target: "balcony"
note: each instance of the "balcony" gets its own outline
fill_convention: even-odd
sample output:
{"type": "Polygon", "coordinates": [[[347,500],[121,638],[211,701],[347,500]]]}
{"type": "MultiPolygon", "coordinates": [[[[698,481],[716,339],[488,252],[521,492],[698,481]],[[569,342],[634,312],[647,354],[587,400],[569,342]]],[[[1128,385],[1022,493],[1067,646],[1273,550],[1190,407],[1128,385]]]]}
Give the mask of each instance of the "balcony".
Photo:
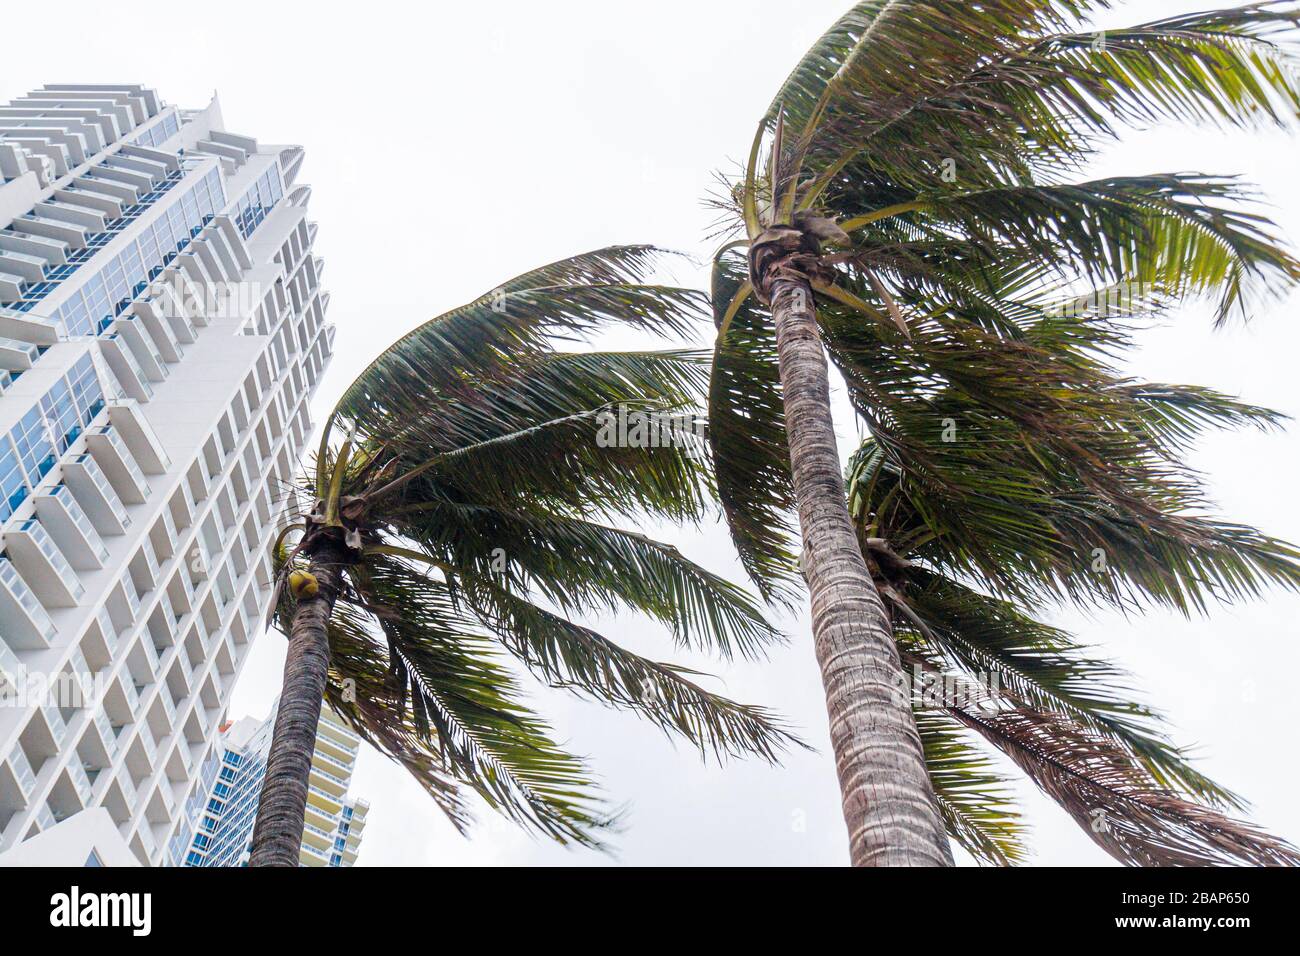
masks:
{"type": "Polygon", "coordinates": [[[184,647],[180,646],[176,654],[176,662],[170,672],[171,681],[170,685],[176,692],[178,698],[183,699],[189,696],[193,685],[194,671],[184,647]]]}
{"type": "Polygon", "coordinates": [[[114,656],[120,641],[121,634],[115,624],[107,607],[101,607],[96,614],[96,622],[101,640],[104,646],[107,658],[111,660],[114,656]]]}
{"type": "Polygon", "coordinates": [[[74,249],[80,249],[86,246],[87,231],[85,227],[40,216],[27,215],[18,217],[10,224],[13,230],[25,234],[58,241],[74,249]]]}
{"type": "Polygon", "coordinates": [[[16,372],[26,371],[32,367],[41,354],[38,346],[29,342],[6,338],[0,338],[0,369],[16,372]]]}
{"type": "Polygon", "coordinates": [[[303,841],[319,848],[327,848],[333,845],[333,834],[321,828],[309,823],[304,823],[303,841]]]}
{"type": "Polygon", "coordinates": [[[140,593],[129,570],[123,575],[118,584],[119,592],[124,598],[127,606],[129,619],[133,622],[139,617],[141,607],[140,600],[140,593]]]}
{"type": "Polygon", "coordinates": [[[78,191],[109,197],[114,201],[124,205],[133,205],[139,201],[140,191],[131,185],[114,181],[89,172],[75,181],[75,186],[78,191]]]}
{"type": "Polygon", "coordinates": [[[44,258],[24,253],[0,249],[0,271],[7,275],[11,280],[21,283],[37,283],[45,281],[46,275],[47,262],[44,258]]]}
{"type": "Polygon", "coordinates": [[[65,264],[67,260],[68,244],[60,240],[29,234],[25,235],[8,232],[0,233],[0,250],[28,255],[42,259],[51,266],[65,264]]]}
{"type": "Polygon", "coordinates": [[[318,732],[316,743],[316,748],[338,764],[351,770],[355,762],[357,748],[341,744],[329,736],[318,732]]]}
{"type": "Polygon", "coordinates": [[[120,496],[95,458],[88,454],[73,457],[63,465],[63,483],[69,487],[99,534],[113,536],[125,534],[132,523],[120,496]]]}
{"type": "Polygon", "coordinates": [[[154,735],[147,723],[139,721],[137,738],[144,753],[151,767],[157,761],[157,746],[154,735]]]}
{"type": "Polygon", "coordinates": [[[141,319],[137,315],[125,314],[116,319],[110,326],[110,337],[114,336],[128,347],[138,369],[142,371],[150,383],[157,383],[164,381],[168,375],[165,360],[145,328],[141,319]]]}
{"type": "Polygon", "coordinates": [[[160,582],[160,569],[151,544],[146,540],[128,563],[131,579],[134,583],[140,596],[143,597],[157,588],[160,582]]]}
{"type": "Polygon", "coordinates": [[[309,807],[316,807],[321,814],[332,819],[337,818],[342,811],[344,798],[309,783],[307,803],[309,807]]]}
{"type": "Polygon", "coordinates": [[[314,760],[310,770],[309,784],[316,786],[325,791],[341,797],[348,791],[348,780],[324,768],[314,760]]]}
{"type": "Polygon", "coordinates": [[[170,784],[164,779],[159,784],[155,792],[155,796],[148,809],[149,818],[154,822],[166,824],[171,822],[174,818],[176,809],[175,800],[170,784]]]}
{"type": "Polygon", "coordinates": [[[169,173],[168,165],[160,162],[155,158],[145,158],[123,150],[109,156],[98,168],[102,169],[105,165],[110,168],[141,173],[149,179],[153,186],[161,184],[167,177],[169,173]]]}
{"type": "Polygon", "coordinates": [[[77,795],[83,808],[92,804],[93,788],[92,783],[85,769],[74,753],[67,767],[67,774],[73,789],[77,795]]]}
{"type": "Polygon", "coordinates": [[[110,220],[121,219],[124,204],[119,198],[111,196],[103,192],[82,188],[77,182],[55,191],[54,198],[62,202],[95,209],[110,220]]]}
{"type": "Polygon", "coordinates": [[[61,748],[67,734],[67,724],[59,710],[53,703],[47,702],[37,706],[28,727],[37,731],[37,738],[41,737],[39,732],[42,726],[49,739],[40,741],[42,745],[50,748],[49,752],[52,756],[61,748]]]}
{"type": "Polygon", "coordinates": [[[150,684],[157,679],[159,672],[159,657],[157,649],[147,633],[140,637],[139,645],[142,656],[147,666],[147,674],[150,684]]]}
{"type": "Polygon", "coordinates": [[[119,684],[122,690],[128,712],[133,715],[138,715],[140,710],[140,696],[133,679],[130,674],[124,671],[119,676],[119,684]]]}
{"type": "Polygon", "coordinates": [[[163,313],[160,302],[156,300],[144,300],[134,303],[133,311],[143,325],[164,361],[168,363],[178,363],[184,355],[177,338],[177,332],[163,313]]]}
{"type": "Polygon", "coordinates": [[[34,212],[47,219],[67,223],[87,229],[92,233],[102,232],[108,226],[103,212],[60,200],[55,199],[36,203],[34,212]]]}
{"type": "Polygon", "coordinates": [[[146,820],[142,820],[139,827],[137,836],[142,852],[137,854],[145,865],[152,865],[158,850],[157,842],[152,831],[152,825],[146,820]]]}
{"type": "Polygon", "coordinates": [[[84,595],[84,587],[63,554],[39,520],[31,519],[20,523],[3,535],[4,549],[13,564],[30,584],[32,591],[46,607],[74,607],[84,595]]]}
{"type": "Polygon", "coordinates": [[[116,776],[116,782],[127,806],[132,808],[138,800],[138,791],[129,773],[125,769],[116,776]]]}
{"type": "Polygon", "coordinates": [[[175,337],[180,343],[189,344],[197,340],[197,332],[192,320],[196,313],[201,313],[202,295],[198,287],[186,272],[170,265],[165,272],[156,280],[150,290],[151,298],[145,302],[147,306],[167,321],[175,337]]]}
{"type": "Polygon", "coordinates": [[[171,460],[161,442],[143,412],[133,401],[115,401],[108,404],[109,423],[117,432],[143,472],[150,475],[164,474],[171,466],[171,460]]]}
{"type": "MultiPolygon", "coordinates": [[[[193,774],[194,768],[193,758],[190,752],[190,745],[183,735],[178,734],[176,744],[173,750],[175,769],[169,768],[169,778],[179,782],[188,782],[193,774]]],[[[192,811],[186,816],[190,817],[194,815],[192,811]]]]}
{"type": "Polygon", "coordinates": [[[27,669],[8,645],[3,638],[0,638],[0,694],[15,698],[20,695],[26,684],[27,669]]]}
{"type": "Polygon", "coordinates": [[[329,850],[319,848],[304,840],[300,848],[300,864],[309,867],[325,867],[329,865],[329,850]]]}
{"type": "Polygon", "coordinates": [[[176,724],[177,712],[168,687],[163,685],[156,696],[163,717],[162,724],[164,731],[157,736],[161,738],[168,736],[176,724]]]}
{"type": "Polygon", "coordinates": [[[35,649],[48,647],[55,634],[55,625],[34,593],[4,553],[0,551],[0,626],[6,642],[14,649],[35,649]]]}
{"type": "Polygon", "coordinates": [[[359,748],[359,739],[340,721],[334,717],[331,710],[323,710],[318,726],[318,738],[323,735],[329,739],[333,745],[348,754],[355,755],[359,748]]]}
{"type": "Polygon", "coordinates": [[[167,592],[163,590],[159,597],[158,602],[151,620],[151,624],[155,629],[155,633],[160,639],[159,646],[166,647],[171,646],[176,640],[176,625],[182,619],[183,614],[178,613],[167,592]]]}
{"type": "Polygon", "coordinates": [[[122,500],[129,504],[143,504],[149,493],[149,485],[139,465],[118,431],[113,425],[103,425],[92,429],[86,433],[87,446],[122,500]]]}
{"type": "Polygon", "coordinates": [[[107,548],[87,515],[66,485],[60,484],[47,491],[36,495],[33,500],[36,513],[41,521],[72,567],[79,570],[92,570],[104,567],[109,557],[107,548]]]}
{"type": "Polygon", "coordinates": [[[99,338],[101,352],[114,375],[128,396],[140,402],[149,402],[154,394],[148,377],[139,364],[133,351],[119,333],[110,333],[99,338]]]}
{"type": "Polygon", "coordinates": [[[309,798],[305,806],[306,822],[331,832],[336,827],[338,822],[337,813],[331,813],[309,798]]]}
{"type": "Polygon", "coordinates": [[[106,180],[132,187],[139,193],[146,193],[152,190],[155,184],[151,175],[133,170],[125,169],[118,165],[104,163],[94,167],[94,178],[98,180],[106,180]]]}
{"type": "Polygon", "coordinates": [[[171,500],[171,512],[174,524],[179,528],[188,528],[193,524],[196,506],[188,480],[183,480],[178,487],[171,500]]]}
{"type": "Polygon", "coordinates": [[[117,752],[118,744],[118,731],[112,724],[111,720],[106,712],[101,708],[94,712],[93,722],[97,730],[106,753],[111,761],[117,752]]]}
{"type": "MultiPolygon", "coordinates": [[[[13,790],[17,798],[11,802],[18,805],[25,805],[30,800],[36,785],[36,777],[24,752],[20,746],[15,746],[9,755],[0,765],[9,777],[9,785],[13,790]]],[[[0,784],[0,793],[6,788],[0,784]]],[[[6,774],[0,774],[1,782],[6,774]]]]}
{"type": "Polygon", "coordinates": [[[353,834],[364,829],[369,808],[369,803],[361,799],[357,799],[353,802],[352,809],[352,815],[348,818],[350,822],[350,829],[353,834]]]}

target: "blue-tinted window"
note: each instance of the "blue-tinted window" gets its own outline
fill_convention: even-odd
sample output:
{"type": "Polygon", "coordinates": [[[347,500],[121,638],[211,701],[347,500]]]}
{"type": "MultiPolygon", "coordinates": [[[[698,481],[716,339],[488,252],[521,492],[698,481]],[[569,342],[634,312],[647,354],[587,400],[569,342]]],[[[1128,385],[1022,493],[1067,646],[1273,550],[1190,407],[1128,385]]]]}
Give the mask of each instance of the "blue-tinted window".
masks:
{"type": "Polygon", "coordinates": [[[6,438],[0,438],[0,523],[8,519],[18,504],[26,497],[27,490],[17,455],[6,438]]]}
{"type": "Polygon", "coordinates": [[[30,485],[35,486],[48,469],[50,459],[54,452],[54,446],[40,408],[36,407],[30,410],[20,421],[11,433],[22,467],[30,485]]]}

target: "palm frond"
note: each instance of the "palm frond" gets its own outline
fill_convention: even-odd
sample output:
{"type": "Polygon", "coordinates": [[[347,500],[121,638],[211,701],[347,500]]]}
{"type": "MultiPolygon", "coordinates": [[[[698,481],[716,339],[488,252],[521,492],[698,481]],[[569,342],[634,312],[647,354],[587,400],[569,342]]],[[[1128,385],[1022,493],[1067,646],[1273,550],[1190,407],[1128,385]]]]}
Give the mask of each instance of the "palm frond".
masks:
{"type": "Polygon", "coordinates": [[[431,501],[420,509],[392,517],[402,536],[417,542],[446,566],[506,585],[518,593],[536,593],[566,613],[638,611],[668,626],[679,645],[716,652],[729,659],[736,653],[749,657],[762,657],[767,646],[783,638],[766,622],[749,594],[686,558],[677,549],[641,534],[562,514],[535,512],[531,513],[478,504],[431,501]]]}
{"type": "Polygon", "coordinates": [[[1006,778],[998,772],[990,759],[969,742],[970,731],[953,716],[942,710],[914,706],[914,714],[928,772],[948,835],[980,862],[1002,866],[1015,865],[1026,861],[1025,826],[1017,809],[1006,778]]]}
{"type": "Polygon", "coordinates": [[[1001,749],[1042,789],[1064,808],[1097,844],[1121,861],[1142,866],[1300,865],[1300,850],[1248,824],[1157,787],[1123,752],[1083,730],[1066,718],[1022,708],[986,716],[975,707],[957,711],[959,718],[1001,749]]]}
{"type": "Polygon", "coordinates": [[[740,704],[706,691],[688,678],[697,674],[685,668],[649,660],[620,647],[591,629],[569,621],[489,581],[466,578],[457,584],[476,613],[495,631],[499,640],[545,683],[639,714],[668,734],[680,735],[702,751],[715,757],[757,755],[774,762],[782,748],[800,742],[769,710],[740,704]]]}
{"type": "Polygon", "coordinates": [[[457,789],[470,786],[491,806],[532,831],[562,842],[599,848],[612,819],[582,762],[553,743],[547,727],[522,701],[516,681],[502,666],[489,638],[468,629],[446,597],[427,580],[405,571],[394,561],[365,573],[363,596],[369,606],[389,608],[375,628],[371,613],[345,604],[337,608],[330,625],[332,668],[327,694],[331,706],[366,740],[408,768],[462,831],[470,820],[457,789]],[[376,640],[375,629],[387,637],[387,648],[376,640]]]}
{"type": "Polygon", "coordinates": [[[480,378],[547,351],[554,340],[582,337],[606,325],[623,324],[660,335],[684,337],[705,308],[704,296],[691,290],[643,282],[666,254],[651,246],[614,246],[553,263],[510,280],[480,298],[425,323],[385,350],[351,385],[338,404],[338,410],[365,430],[375,419],[399,417],[409,409],[423,407],[438,399],[454,400],[466,392],[465,376],[480,378]]]}
{"type": "Polygon", "coordinates": [[[1069,634],[1039,622],[1010,603],[996,599],[921,569],[910,570],[903,598],[919,626],[898,621],[899,639],[981,683],[996,682],[1000,695],[1037,711],[1061,714],[1128,755],[1162,788],[1182,791],[1215,806],[1243,809],[1242,800],[1193,768],[1169,739],[1156,712],[1141,704],[1125,673],[1108,662],[1094,658],[1076,646],[1069,634]]]}
{"type": "Polygon", "coordinates": [[[752,294],[735,303],[744,283],[747,268],[743,255],[724,253],[713,262],[712,299],[719,329],[708,399],[709,439],[718,492],[733,542],[750,578],[768,601],[788,602],[797,562],[790,517],[794,502],[774,335],[768,318],[752,294]]]}
{"type": "MultiPolygon", "coordinates": [[[[1098,285],[1120,282],[1174,296],[1220,292],[1219,321],[1243,306],[1248,294],[1277,294],[1300,281],[1300,264],[1279,244],[1266,219],[1244,205],[1250,195],[1234,180],[1194,174],[1170,174],[1135,177],[1118,177],[1066,185],[997,187],[968,192],[935,192],[917,197],[903,214],[915,241],[940,241],[958,234],[988,252],[988,259],[1005,257],[1038,262],[1043,274],[1064,281],[1080,276],[1098,285]]],[[[869,247],[848,262],[870,270],[872,259],[869,247]]],[[[902,271],[903,261],[887,246],[891,262],[902,271]]]]}

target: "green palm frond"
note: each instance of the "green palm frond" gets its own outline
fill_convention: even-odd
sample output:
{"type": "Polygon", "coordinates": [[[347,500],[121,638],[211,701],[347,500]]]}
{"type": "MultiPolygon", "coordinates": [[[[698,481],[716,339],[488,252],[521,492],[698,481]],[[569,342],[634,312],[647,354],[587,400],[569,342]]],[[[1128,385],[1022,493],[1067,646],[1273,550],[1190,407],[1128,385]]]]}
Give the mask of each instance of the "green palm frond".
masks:
{"type": "MultiPolygon", "coordinates": [[[[886,445],[868,439],[849,469],[850,511],[859,528],[863,552],[894,612],[895,635],[904,665],[927,675],[957,675],[956,691],[917,709],[918,724],[957,721],[1009,756],[1048,796],[1062,806],[1098,844],[1123,862],[1145,865],[1279,864],[1300,862],[1296,849],[1246,823],[1224,816],[1222,808],[1243,809],[1242,800],[1196,770],[1170,739],[1157,714],[1138,703],[1126,674],[1077,646],[1070,634],[1042,623],[1014,602],[980,592],[931,559],[933,545],[948,535],[935,532],[937,518],[950,527],[948,506],[923,484],[902,480],[886,445]]],[[[936,790],[966,787],[969,817],[1001,819],[1005,801],[990,786],[987,768],[961,759],[931,766],[936,790]]],[[[1001,862],[989,848],[988,837],[943,806],[950,835],[980,859],[1001,862]]],[[[1021,563],[1016,571],[1022,581],[1034,582],[1036,573],[1021,563]]],[[[1254,410],[1231,407],[1225,413],[1253,418],[1254,410]]],[[[976,500],[965,511],[978,513],[984,505],[976,500]]]]}
{"type": "MultiPolygon", "coordinates": [[[[826,308],[825,323],[839,336],[827,341],[832,357],[855,386],[853,400],[874,434],[880,452],[859,460],[874,480],[897,489],[882,520],[926,538],[917,555],[950,574],[970,576],[995,593],[1030,601],[1063,596],[1081,603],[1156,602],[1184,611],[1204,609],[1208,599],[1229,600],[1256,596],[1267,584],[1300,587],[1300,552],[1253,529],[1211,517],[1200,478],[1180,461],[1190,439],[1206,426],[1276,425],[1277,414],[1203,390],[1127,381],[1077,351],[1065,351],[1047,338],[1012,343],[968,326],[950,325],[934,332],[919,326],[908,344],[897,343],[826,308]]],[[[1089,324],[1087,319],[1055,319],[1053,323],[1089,324]]]]}
{"type": "Polygon", "coordinates": [[[1191,801],[1177,793],[1159,788],[1124,752],[1086,732],[1067,718],[1020,708],[988,715],[973,707],[959,710],[960,719],[1002,750],[1048,795],[1071,815],[1092,840],[1123,863],[1146,866],[1300,865],[1300,851],[1285,841],[1273,837],[1258,828],[1191,801]]]}
{"type": "MultiPolygon", "coordinates": [[[[910,237],[909,246],[961,236],[984,253],[983,259],[1038,263],[1043,277],[1066,281],[1079,275],[1098,285],[1121,282],[1173,296],[1220,291],[1219,318],[1226,318],[1254,288],[1254,298],[1273,289],[1284,289],[1300,281],[1300,266],[1269,231],[1268,220],[1244,205],[1251,197],[1236,181],[1197,174],[1171,174],[1136,177],[1121,177],[1064,185],[1024,185],[965,191],[932,188],[898,207],[910,237]]],[[[884,269],[908,279],[907,264],[892,246],[898,228],[877,229],[878,219],[861,227],[868,232],[861,253],[846,260],[849,268],[884,269]],[[885,254],[878,263],[871,254],[872,233],[884,232],[885,254]]],[[[852,218],[842,225],[854,232],[852,218]]]]}
{"type": "Polygon", "coordinates": [[[679,666],[652,661],[628,651],[589,628],[574,623],[485,580],[463,580],[464,598],[496,633],[503,644],[545,683],[643,715],[666,733],[680,735],[705,753],[717,756],[756,754],[774,762],[781,748],[797,741],[776,716],[762,708],[740,705],[706,691],[688,677],[705,676],[679,666]]]}
{"type": "Polygon", "coordinates": [[[613,324],[623,324],[659,335],[684,338],[707,306],[702,295],[692,290],[644,283],[667,253],[649,246],[615,246],[556,262],[513,279],[479,298],[421,325],[383,352],[351,385],[338,404],[338,411],[363,428],[378,420],[400,418],[407,410],[441,402],[449,404],[466,395],[466,377],[481,380],[497,372],[508,374],[513,363],[550,352],[554,340],[581,337],[613,324]]]}
{"type": "Polygon", "coordinates": [[[401,515],[401,533],[444,564],[501,584],[518,593],[535,592],[566,613],[607,612],[631,608],[668,626],[679,645],[714,651],[729,659],[736,652],[748,657],[762,657],[767,646],[782,639],[757,612],[745,592],[683,556],[676,548],[635,532],[560,514],[526,513],[483,505],[443,502],[401,515]]]}
{"type": "MultiPolygon", "coordinates": [[[[619,321],[660,333],[680,333],[704,301],[695,292],[641,283],[660,255],[648,246],[606,249],[539,269],[410,333],[368,367],[333,412],[304,490],[315,505],[298,519],[307,536],[294,546],[284,539],[275,559],[278,580],[324,545],[345,557],[346,581],[328,628],[333,661],[327,698],[364,738],[408,768],[460,828],[467,824],[465,788],[529,830],[563,843],[601,847],[613,819],[584,762],[556,744],[547,725],[524,699],[512,664],[520,664],[545,684],[633,712],[714,757],[757,755],[772,762],[797,739],[773,713],[706,691],[686,668],[636,655],[568,617],[586,612],[639,613],[661,623],[682,647],[757,657],[782,636],[765,621],[753,597],[668,546],[618,522],[659,518],[697,522],[712,512],[713,487],[700,437],[707,357],[694,352],[557,352],[550,343],[619,321]],[[605,434],[609,417],[630,413],[661,416],[669,433],[605,434]]],[[[287,632],[297,606],[293,589],[281,587],[275,615],[287,632]]]]}
{"type": "MultiPolygon", "coordinates": [[[[524,825],[561,842],[599,845],[599,833],[611,821],[583,763],[557,746],[544,722],[522,701],[521,688],[503,664],[503,654],[475,622],[458,613],[445,588],[394,560],[373,561],[353,580],[359,594],[372,607],[386,609],[377,619],[387,642],[386,694],[414,726],[416,739],[426,742],[446,772],[475,790],[491,805],[524,825]]],[[[336,671],[346,680],[352,659],[332,648],[336,671]]],[[[351,616],[354,630],[366,630],[355,606],[336,613],[336,618],[351,616]]],[[[372,737],[382,732],[381,728],[370,728],[372,737]]]]}
{"type": "Polygon", "coordinates": [[[944,710],[914,707],[914,714],[931,782],[949,835],[981,863],[1009,866],[1024,862],[1028,855],[1025,827],[1010,790],[1007,778],[999,773],[989,757],[970,743],[971,731],[944,710]]]}
{"type": "Polygon", "coordinates": [[[998,600],[919,568],[910,569],[901,597],[913,618],[896,621],[896,635],[909,648],[922,648],[927,656],[974,679],[995,680],[1001,694],[1028,708],[1063,715],[1140,763],[1158,787],[1186,792],[1215,806],[1243,809],[1241,800],[1188,765],[1185,754],[1171,743],[1156,713],[1139,702],[1126,674],[1107,661],[1093,658],[1077,646],[1069,634],[1039,622],[1008,602],[998,600]]]}
{"type": "Polygon", "coordinates": [[[789,164],[799,171],[800,202],[811,204],[824,194],[830,208],[842,209],[834,191],[839,184],[892,184],[920,188],[935,181],[937,165],[947,157],[959,162],[962,182],[977,186],[1027,182],[1077,165],[1091,151],[1090,138],[1114,135],[1112,121],[1147,124],[1163,118],[1251,126],[1264,122],[1294,124],[1300,87],[1294,52],[1274,40],[1299,22],[1295,3],[1264,3],[1187,15],[1109,31],[1082,29],[1081,16],[1106,3],[1057,3],[1021,0],[978,5],[905,1],[896,3],[861,3],[825,35],[782,88],[764,122],[770,130],[780,109],[792,131],[789,164]]]}
{"type": "Polygon", "coordinates": [[[724,252],[714,263],[712,296],[718,333],[708,399],[709,439],[718,489],[734,545],[749,576],[768,600],[789,601],[796,565],[790,517],[794,502],[775,343],[769,320],[752,294],[742,294],[746,266],[742,255],[724,252]]]}

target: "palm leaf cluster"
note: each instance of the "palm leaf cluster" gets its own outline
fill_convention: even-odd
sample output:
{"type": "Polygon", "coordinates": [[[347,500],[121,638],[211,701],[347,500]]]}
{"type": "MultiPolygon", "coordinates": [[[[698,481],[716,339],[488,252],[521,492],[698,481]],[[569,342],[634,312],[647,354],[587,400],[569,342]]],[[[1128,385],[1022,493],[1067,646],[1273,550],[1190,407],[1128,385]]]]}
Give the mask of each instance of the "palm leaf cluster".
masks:
{"type": "MultiPolygon", "coordinates": [[[[1025,857],[1024,834],[1007,785],[972,741],[977,735],[1000,750],[1079,823],[1097,843],[1121,861],[1141,865],[1274,864],[1300,861],[1294,848],[1220,812],[1244,809],[1241,800],[1194,769],[1168,736],[1158,714],[1140,703],[1126,675],[1108,662],[1091,657],[1068,633],[1040,622],[1018,589],[1002,589],[999,578],[950,572],[945,556],[966,546],[965,531],[944,521],[951,504],[908,481],[879,443],[869,440],[853,461],[850,472],[851,507],[868,562],[892,610],[900,655],[913,676],[913,703],[925,751],[945,755],[929,764],[937,796],[951,834],[979,860],[1006,864],[1025,857]],[[932,698],[923,689],[927,680],[938,688],[932,698]]],[[[995,483],[966,501],[965,512],[1000,511],[1001,489],[995,483]]],[[[1290,584],[1300,583],[1300,554],[1278,544],[1279,557],[1289,562],[1290,584]]],[[[1083,581],[1099,575],[1091,566],[1072,564],[1059,572],[1083,581]]],[[[1018,564],[1022,582],[1038,575],[1027,561],[1018,564]]],[[[1045,489],[1038,504],[1053,501],[1050,489],[1045,489]]],[[[1134,550],[1146,544],[1137,534],[1134,550]]]]}
{"type": "Polygon", "coordinates": [[[813,47],[783,85],[757,132],[748,168],[718,201],[726,231],[744,229],[714,259],[712,297],[718,335],[708,411],[719,490],[741,560],[769,598],[784,596],[797,573],[788,531],[793,502],[772,319],[757,291],[774,248],[811,286],[824,345],[871,437],[852,467],[851,498],[865,553],[890,607],[904,663],[926,672],[998,673],[1002,695],[983,704],[916,714],[938,798],[953,835],[981,859],[1006,863],[1023,857],[1018,820],[987,760],[968,746],[971,730],[1004,751],[1115,856],[1130,863],[1296,862],[1294,849],[1222,814],[1241,802],[1191,768],[1116,671],[1037,619],[1054,602],[1126,608],[1155,604],[1187,612],[1300,582],[1300,553],[1280,541],[1216,516],[1185,456],[1192,440],[1207,426],[1275,426],[1280,416],[1205,389],[1131,380],[1116,368],[1137,329],[1193,297],[1211,297],[1220,324],[1295,286],[1300,269],[1242,183],[1194,172],[1087,180],[1079,174],[1096,149],[1123,126],[1170,119],[1242,126],[1293,125],[1300,109],[1300,70],[1279,35],[1300,25],[1297,4],[1267,2],[1101,32],[1087,29],[1084,17],[1105,3],[1003,0],[977,4],[939,0],[870,0],[857,4],[813,47]]]}
{"type": "MultiPolygon", "coordinates": [[[[793,737],[770,712],[733,702],[705,688],[692,671],[637,655],[571,618],[594,612],[636,611],[660,622],[680,646],[754,656],[777,637],[746,593],[627,525],[633,515],[696,522],[709,512],[706,462],[692,447],[599,447],[597,420],[620,405],[690,416],[697,407],[707,377],[707,356],[681,351],[621,353],[556,351],[550,342],[583,336],[614,319],[660,333],[680,333],[699,316],[702,295],[643,281],[659,257],[648,247],[614,247],[540,268],[416,329],[379,357],[348,390],[328,423],[304,497],[313,502],[305,522],[282,537],[280,573],[300,566],[321,534],[336,534],[346,540],[345,584],[327,628],[332,660],[325,697],[364,739],[409,769],[459,828],[468,822],[467,787],[515,821],[561,842],[597,846],[612,818],[583,761],[565,751],[529,701],[517,671],[523,669],[545,684],[640,715],[712,756],[755,754],[771,760],[793,737]]],[[[299,602],[284,587],[275,613],[287,631],[299,602]]]]}

